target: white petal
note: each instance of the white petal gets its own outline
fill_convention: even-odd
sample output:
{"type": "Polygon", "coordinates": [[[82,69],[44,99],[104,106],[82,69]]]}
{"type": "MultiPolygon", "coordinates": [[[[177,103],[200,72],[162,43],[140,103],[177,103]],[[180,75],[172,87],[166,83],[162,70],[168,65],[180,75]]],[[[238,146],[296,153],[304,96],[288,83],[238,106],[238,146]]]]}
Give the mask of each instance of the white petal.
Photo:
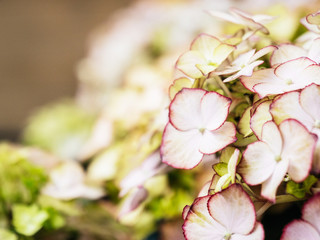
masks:
{"type": "Polygon", "coordinates": [[[270,59],[270,62],[271,66],[275,66],[277,65],[300,57],[307,56],[307,51],[300,47],[296,46],[292,44],[281,44],[273,53],[270,59]]]}
{"type": "Polygon", "coordinates": [[[271,104],[270,111],[272,113],[274,120],[277,124],[279,124],[284,120],[289,118],[293,118],[296,119],[304,124],[308,129],[312,129],[313,122],[312,118],[307,114],[301,106],[300,103],[300,94],[297,92],[290,92],[285,94],[284,94],[278,98],[271,104]]]}
{"type": "Polygon", "coordinates": [[[178,93],[177,93],[171,104],[169,108],[169,116],[171,124],[177,129],[183,131],[193,129],[199,129],[202,127],[201,108],[201,101],[202,97],[206,94],[206,90],[196,89],[183,89],[178,93]]]}
{"type": "Polygon", "coordinates": [[[202,72],[196,67],[196,64],[206,64],[205,60],[203,55],[202,55],[197,51],[189,51],[180,56],[176,64],[176,67],[186,75],[192,78],[199,78],[203,76],[202,72]]]}
{"type": "Polygon", "coordinates": [[[241,54],[233,61],[232,65],[238,66],[247,65],[250,63],[250,59],[254,56],[255,50],[256,49],[253,49],[249,51],[241,54]]]}
{"type": "Polygon", "coordinates": [[[274,70],[272,69],[264,69],[255,72],[249,77],[241,77],[241,83],[248,89],[253,92],[255,92],[256,91],[252,88],[256,85],[260,83],[274,83],[274,84],[278,83],[278,79],[276,75],[275,77],[274,70]]]}
{"type": "MultiPolygon", "coordinates": [[[[300,95],[300,101],[301,105],[305,112],[307,112],[309,116],[311,116],[313,118],[313,122],[318,120],[319,122],[320,120],[320,86],[318,86],[314,84],[313,84],[303,89],[300,95]]],[[[301,122],[304,123],[304,121],[301,122]]]]}
{"type": "Polygon", "coordinates": [[[313,156],[314,151],[317,138],[313,135],[309,133],[307,129],[299,122],[293,119],[289,119],[282,122],[279,127],[283,138],[283,150],[281,158],[289,160],[289,167],[288,172],[291,177],[294,181],[299,182],[303,181],[308,175],[311,168],[313,156]]]}
{"type": "Polygon", "coordinates": [[[263,183],[262,184],[261,195],[270,201],[275,202],[276,192],[278,187],[282,181],[288,169],[288,167],[289,163],[287,159],[282,159],[281,161],[276,164],[274,171],[270,178],[269,178],[263,183]]]}
{"type": "Polygon", "coordinates": [[[202,134],[197,130],[183,131],[179,131],[174,128],[169,122],[164,131],[161,148],[162,161],[167,164],[176,168],[191,169],[198,165],[201,161],[203,154],[199,152],[199,145],[201,142],[202,134]]]}
{"type": "Polygon", "coordinates": [[[208,200],[210,196],[200,198],[196,199],[194,203],[190,208],[188,214],[182,227],[183,229],[184,235],[187,240],[196,240],[200,239],[207,240],[222,240],[225,234],[225,230],[223,226],[213,219],[209,214],[207,206],[208,200]]]}
{"type": "Polygon", "coordinates": [[[317,229],[318,233],[320,233],[320,193],[318,193],[318,194],[314,196],[305,203],[302,210],[302,219],[308,222],[312,225],[317,229]]]}
{"type": "Polygon", "coordinates": [[[243,158],[238,168],[238,172],[242,175],[246,183],[251,185],[255,185],[260,184],[270,177],[274,170],[276,164],[275,160],[275,156],[270,149],[266,143],[259,141],[260,142],[255,142],[249,145],[243,154],[243,158]]]}
{"type": "Polygon", "coordinates": [[[308,58],[304,57],[303,57],[288,61],[279,65],[275,70],[275,74],[284,82],[292,81],[292,85],[288,85],[288,89],[291,90],[299,89],[304,87],[314,82],[320,82],[320,66],[315,65],[316,63],[308,58]]]}
{"type": "Polygon", "coordinates": [[[264,98],[266,96],[285,93],[285,92],[289,91],[288,88],[289,87],[279,80],[279,78],[274,78],[276,79],[269,79],[272,81],[257,84],[253,87],[253,91],[259,94],[260,99],[264,98]]]}
{"type": "Polygon", "coordinates": [[[205,34],[201,34],[192,42],[191,46],[191,50],[200,52],[204,57],[205,59],[209,59],[212,55],[213,54],[215,49],[221,44],[221,41],[219,40],[215,37],[205,34]]]}
{"type": "Polygon", "coordinates": [[[264,232],[263,225],[260,223],[258,222],[257,221],[254,229],[250,234],[246,235],[235,234],[233,235],[232,236],[231,240],[263,240],[264,238],[264,232]]]}
{"type": "Polygon", "coordinates": [[[253,73],[254,68],[262,64],[264,62],[261,60],[257,61],[256,61],[252,63],[251,63],[243,68],[238,72],[224,80],[224,82],[229,82],[234,80],[242,76],[251,76],[253,73]]]}
{"type": "Polygon", "coordinates": [[[283,233],[281,237],[281,240],[320,240],[320,236],[318,232],[308,223],[304,221],[300,220],[295,220],[290,223],[284,228],[283,233]]]}
{"type": "Polygon", "coordinates": [[[234,16],[233,16],[230,14],[228,14],[223,12],[217,11],[215,11],[211,10],[213,11],[208,11],[210,15],[213,15],[211,16],[219,18],[223,20],[224,20],[237,24],[239,23],[239,19],[234,16]]]}
{"type": "Polygon", "coordinates": [[[277,49],[277,47],[271,45],[266,47],[265,47],[261,49],[254,54],[250,60],[250,62],[252,62],[271,52],[277,49]]]}
{"type": "Polygon", "coordinates": [[[272,151],[275,156],[280,156],[282,151],[283,145],[283,141],[279,130],[276,124],[272,121],[269,121],[265,123],[262,128],[262,141],[263,141],[268,144],[268,145],[272,151]]]}
{"type": "Polygon", "coordinates": [[[243,190],[241,186],[235,184],[222,191],[211,196],[208,202],[208,207],[210,215],[218,222],[224,226],[229,233],[249,234],[253,229],[256,221],[255,210],[252,202],[250,198],[247,193],[243,190]]]}
{"type": "Polygon", "coordinates": [[[263,124],[272,119],[271,113],[269,111],[270,105],[272,101],[270,99],[269,101],[265,101],[259,104],[251,118],[250,125],[251,128],[257,137],[261,140],[262,130],[263,124]]]}
{"type": "Polygon", "coordinates": [[[236,129],[234,124],[230,122],[225,122],[221,127],[216,130],[212,131],[205,130],[203,133],[200,146],[199,147],[200,152],[204,154],[211,154],[221,150],[222,149],[228,145],[236,141],[236,129]]]}
{"type": "MultiPolygon", "coordinates": [[[[215,130],[219,128],[225,121],[228,115],[231,102],[231,99],[230,99],[219,94],[215,92],[207,92],[203,97],[201,101],[201,113],[203,124],[202,128],[204,128],[208,130],[215,130]]],[[[191,114],[190,117],[194,117],[191,114]]]]}
{"type": "Polygon", "coordinates": [[[314,40],[313,39],[311,47],[308,52],[308,57],[317,63],[319,63],[320,61],[320,38],[318,38],[314,40]]]}

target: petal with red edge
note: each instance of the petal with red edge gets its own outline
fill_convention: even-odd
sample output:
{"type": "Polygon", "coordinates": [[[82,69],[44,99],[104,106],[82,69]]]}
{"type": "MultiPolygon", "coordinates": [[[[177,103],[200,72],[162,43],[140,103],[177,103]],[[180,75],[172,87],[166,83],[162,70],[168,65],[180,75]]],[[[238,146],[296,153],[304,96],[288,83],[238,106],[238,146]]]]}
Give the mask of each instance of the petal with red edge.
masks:
{"type": "Polygon", "coordinates": [[[182,228],[183,228],[184,235],[187,240],[196,240],[200,239],[207,240],[222,240],[225,234],[225,230],[223,226],[213,219],[209,214],[207,206],[208,200],[211,196],[205,196],[207,197],[197,198],[192,206],[191,206],[182,228]]]}
{"type": "Polygon", "coordinates": [[[278,187],[282,181],[288,169],[288,167],[289,163],[287,159],[282,159],[281,161],[276,164],[273,174],[263,183],[262,184],[261,195],[270,201],[275,202],[276,192],[278,187]]]}
{"type": "Polygon", "coordinates": [[[273,172],[276,165],[275,157],[268,145],[266,143],[259,141],[260,142],[255,142],[249,145],[243,154],[243,159],[240,164],[238,168],[238,172],[242,175],[246,183],[253,185],[261,184],[270,177],[273,172]]]}
{"type": "Polygon", "coordinates": [[[290,92],[285,94],[284,94],[278,98],[271,104],[270,111],[273,116],[274,120],[277,124],[279,124],[286,119],[291,118],[297,119],[297,120],[301,122],[310,130],[312,127],[313,121],[311,117],[307,114],[301,106],[300,103],[300,96],[299,92],[290,92]]]}
{"type": "Polygon", "coordinates": [[[312,225],[317,229],[318,233],[320,233],[320,193],[318,193],[307,201],[304,205],[302,211],[302,219],[308,222],[312,225]]]}
{"type": "Polygon", "coordinates": [[[277,84],[278,82],[278,77],[274,74],[274,70],[272,69],[264,69],[262,70],[256,71],[251,75],[253,76],[247,76],[241,77],[241,83],[249,90],[253,92],[255,92],[256,91],[252,88],[256,85],[262,83],[270,83],[277,84]]]}
{"type": "Polygon", "coordinates": [[[276,157],[280,156],[282,151],[283,145],[283,141],[279,130],[276,124],[272,121],[269,121],[265,123],[262,128],[262,134],[261,132],[262,137],[262,141],[268,144],[273,153],[276,157]]]}
{"type": "Polygon", "coordinates": [[[250,198],[247,193],[243,190],[241,186],[234,184],[226,189],[211,196],[208,202],[208,209],[211,216],[218,222],[225,227],[228,233],[249,234],[253,229],[256,221],[255,210],[252,202],[250,198]]]}
{"type": "Polygon", "coordinates": [[[279,127],[281,133],[283,138],[283,143],[282,159],[288,159],[289,163],[289,167],[288,172],[291,178],[296,182],[300,182],[304,180],[308,175],[312,165],[313,155],[317,139],[317,137],[309,132],[301,123],[293,119],[289,119],[282,122],[279,127]]]}
{"type": "Polygon", "coordinates": [[[177,93],[171,104],[169,108],[169,118],[172,125],[177,129],[183,131],[193,129],[198,129],[203,127],[201,113],[201,100],[206,93],[206,91],[201,89],[188,89],[186,88],[177,93]]]}
{"type": "Polygon", "coordinates": [[[283,233],[281,237],[281,240],[293,240],[297,239],[302,240],[320,240],[320,236],[316,229],[308,223],[304,221],[300,220],[295,220],[290,223],[284,228],[283,233]]]}
{"type": "Polygon", "coordinates": [[[272,67],[273,66],[301,57],[305,57],[307,56],[307,52],[303,48],[296,46],[292,44],[281,44],[273,53],[270,59],[270,63],[272,67]]]}
{"type": "Polygon", "coordinates": [[[202,54],[197,51],[189,51],[180,56],[176,64],[176,67],[181,71],[188,76],[192,78],[199,78],[203,76],[202,72],[196,67],[196,64],[206,64],[205,60],[202,54]]]}
{"type": "Polygon", "coordinates": [[[216,130],[212,131],[205,130],[202,134],[202,137],[201,142],[199,146],[199,151],[204,154],[211,154],[221,150],[222,149],[228,145],[236,141],[236,129],[234,124],[230,122],[225,122],[221,127],[216,130]]]}
{"type": "Polygon", "coordinates": [[[250,234],[246,235],[236,234],[232,235],[232,240],[263,240],[264,238],[264,232],[263,225],[260,223],[258,222],[257,221],[253,231],[250,234]]]}
{"type": "Polygon", "coordinates": [[[268,121],[272,119],[271,113],[269,111],[271,102],[273,102],[270,99],[269,101],[265,101],[259,104],[256,109],[254,113],[251,118],[250,125],[250,126],[252,130],[258,138],[259,139],[261,140],[262,130],[263,125],[268,121]]]}
{"type": "MultiPolygon", "coordinates": [[[[319,125],[320,123],[320,86],[318,86],[314,84],[313,84],[303,89],[300,95],[300,101],[301,105],[304,110],[304,111],[308,113],[308,115],[312,117],[314,121],[319,121],[319,125]]],[[[313,126],[311,127],[315,127],[317,126],[313,126]]],[[[304,123],[303,120],[302,123],[304,123]]]]}
{"type": "MultiPolygon", "coordinates": [[[[225,121],[227,117],[229,112],[229,108],[232,100],[215,92],[207,92],[203,97],[201,101],[201,115],[203,123],[202,127],[208,130],[215,130],[219,128],[225,121]]],[[[189,115],[192,116],[193,118],[193,115],[189,115]]]]}
{"type": "Polygon", "coordinates": [[[201,142],[202,134],[197,130],[184,131],[179,131],[174,128],[169,122],[164,131],[161,147],[160,152],[161,150],[162,160],[163,162],[173,167],[178,168],[189,169],[193,168],[199,164],[202,160],[203,154],[199,152],[199,145],[201,142]]]}

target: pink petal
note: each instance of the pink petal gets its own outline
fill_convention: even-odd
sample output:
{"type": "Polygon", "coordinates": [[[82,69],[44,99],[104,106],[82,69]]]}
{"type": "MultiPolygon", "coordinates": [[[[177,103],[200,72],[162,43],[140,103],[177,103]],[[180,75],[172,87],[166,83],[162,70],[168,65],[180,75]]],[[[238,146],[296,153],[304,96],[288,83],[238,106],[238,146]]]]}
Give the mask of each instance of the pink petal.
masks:
{"type": "Polygon", "coordinates": [[[264,232],[263,225],[260,223],[258,222],[257,221],[253,231],[250,234],[246,235],[236,234],[232,235],[232,240],[264,240],[264,232]]]}
{"type": "Polygon", "coordinates": [[[197,240],[201,239],[206,240],[222,240],[225,234],[225,230],[223,226],[213,219],[210,215],[208,211],[207,204],[210,196],[205,196],[207,197],[197,198],[192,206],[191,206],[184,223],[182,227],[183,229],[184,235],[187,240],[197,240]]]}
{"type": "Polygon", "coordinates": [[[203,154],[199,152],[199,145],[201,142],[202,134],[197,130],[183,131],[179,131],[173,127],[169,122],[164,130],[163,137],[161,147],[160,149],[162,157],[162,161],[167,164],[173,167],[177,168],[190,169],[195,167],[202,161],[203,154]]]}
{"type": "Polygon", "coordinates": [[[177,93],[171,104],[169,108],[169,118],[171,123],[175,128],[179,130],[184,131],[192,129],[199,129],[203,127],[202,124],[203,123],[201,115],[201,100],[206,93],[206,91],[201,89],[189,89],[185,88],[187,89],[183,89],[178,93],[177,93]]]}
{"type": "Polygon", "coordinates": [[[282,159],[281,161],[276,164],[274,171],[270,178],[268,178],[263,184],[262,182],[261,196],[265,197],[267,199],[272,202],[275,202],[276,192],[278,187],[282,181],[288,169],[289,162],[288,159],[282,159]]]}
{"type": "Polygon", "coordinates": [[[296,46],[292,44],[282,44],[280,45],[279,45],[277,50],[274,51],[270,59],[270,62],[271,66],[275,66],[277,65],[300,57],[307,56],[307,52],[303,48],[296,46]]]}
{"type": "Polygon", "coordinates": [[[266,143],[270,148],[274,155],[275,156],[277,157],[281,155],[282,150],[283,146],[283,140],[278,128],[276,124],[272,121],[269,121],[265,123],[262,128],[262,141],[266,143]]]}
{"type": "Polygon", "coordinates": [[[221,150],[222,149],[228,145],[236,141],[236,129],[234,124],[230,122],[225,122],[221,127],[216,130],[212,131],[205,130],[202,135],[201,142],[199,147],[199,151],[204,154],[211,154],[221,150]]]}
{"type": "Polygon", "coordinates": [[[225,227],[228,233],[249,234],[253,229],[256,221],[255,210],[252,202],[250,198],[247,193],[243,190],[241,186],[235,184],[222,191],[211,196],[208,202],[208,206],[209,212],[213,219],[214,219],[225,227]]]}
{"type": "MultiPolygon", "coordinates": [[[[312,117],[313,119],[312,123],[313,122],[316,120],[320,121],[320,86],[318,86],[314,84],[313,84],[303,89],[300,95],[300,101],[302,108],[303,106],[304,111],[308,113],[308,115],[312,117]]],[[[303,120],[302,123],[304,123],[303,120]]]]}
{"type": "Polygon", "coordinates": [[[299,92],[289,92],[279,97],[271,104],[270,111],[273,116],[274,120],[277,124],[279,124],[284,120],[289,118],[293,118],[296,119],[304,124],[309,129],[313,128],[312,127],[313,121],[311,117],[307,114],[301,106],[300,103],[300,96],[299,92]]]}
{"type": "Polygon", "coordinates": [[[268,121],[272,119],[272,117],[269,111],[270,105],[272,101],[270,99],[269,101],[265,101],[259,104],[256,109],[254,113],[251,118],[250,122],[250,126],[252,130],[258,138],[259,139],[261,140],[262,134],[262,128],[264,124],[268,121]]]}
{"type": "Polygon", "coordinates": [[[185,220],[189,212],[191,206],[187,205],[183,208],[183,210],[182,214],[183,220],[185,220]]]}
{"type": "MultiPolygon", "coordinates": [[[[219,128],[225,121],[228,115],[230,106],[231,104],[231,99],[230,99],[219,94],[215,92],[207,92],[203,97],[201,101],[201,113],[203,125],[202,127],[207,129],[210,130],[215,130],[219,128]]],[[[189,116],[193,118],[193,114],[189,116]]]]}
{"type": "Polygon", "coordinates": [[[247,148],[243,154],[243,158],[238,168],[238,172],[242,175],[246,183],[253,185],[261,184],[270,177],[273,172],[276,165],[275,156],[272,152],[268,145],[263,142],[260,141],[249,144],[247,148]]]}
{"type": "Polygon", "coordinates": [[[318,232],[315,230],[313,226],[306,222],[301,220],[295,220],[290,223],[284,228],[283,233],[281,237],[281,240],[320,240],[320,236],[318,232]]]}
{"type": "Polygon", "coordinates": [[[320,233],[320,193],[318,193],[307,201],[304,205],[302,211],[302,219],[308,222],[312,225],[317,229],[318,233],[320,233]]]}
{"type": "Polygon", "coordinates": [[[289,167],[288,172],[292,179],[296,182],[300,182],[304,180],[308,175],[311,168],[314,151],[317,138],[315,135],[309,133],[309,131],[299,122],[293,119],[289,119],[282,122],[279,127],[280,131],[282,135],[284,144],[281,158],[288,159],[289,163],[289,167]]]}

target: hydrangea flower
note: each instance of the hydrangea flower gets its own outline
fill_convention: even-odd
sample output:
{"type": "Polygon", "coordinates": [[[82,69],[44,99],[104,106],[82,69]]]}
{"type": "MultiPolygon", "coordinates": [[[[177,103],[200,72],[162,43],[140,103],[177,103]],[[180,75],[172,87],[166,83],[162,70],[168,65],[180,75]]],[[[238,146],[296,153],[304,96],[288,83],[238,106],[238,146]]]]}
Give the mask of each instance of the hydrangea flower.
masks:
{"type": "Polygon", "coordinates": [[[264,239],[264,231],[262,225],[256,221],[255,209],[249,195],[238,185],[234,184],[226,189],[211,196],[200,197],[195,200],[191,207],[187,206],[184,208],[183,215],[184,219],[183,230],[184,235],[187,240],[220,240],[224,239],[231,240],[251,240],[253,239],[260,240],[264,239]]]}
{"type": "Polygon", "coordinates": [[[161,148],[162,161],[176,168],[180,168],[189,169],[193,168],[199,164],[204,154],[212,154],[222,149],[236,140],[236,130],[234,124],[226,121],[229,111],[231,100],[215,92],[210,92],[200,89],[184,89],[176,95],[169,108],[169,122],[164,130],[161,148]]]}
{"type": "Polygon", "coordinates": [[[285,62],[276,67],[275,69],[271,68],[256,71],[249,77],[241,77],[241,81],[244,86],[251,91],[257,93],[261,99],[262,98],[269,95],[280,94],[291,91],[302,89],[307,86],[313,83],[320,84],[320,66],[310,59],[305,57],[301,57],[296,59],[285,62]]]}
{"type": "Polygon", "coordinates": [[[315,135],[309,133],[307,129],[302,124],[297,121],[292,119],[284,120],[278,127],[273,121],[266,122],[263,126],[261,140],[248,145],[244,153],[242,162],[240,163],[239,172],[243,177],[246,183],[250,185],[262,184],[261,195],[270,201],[275,202],[276,195],[276,191],[286,174],[287,172],[294,182],[302,182],[308,175],[311,168],[313,154],[317,138],[315,135]]]}
{"type": "MultiPolygon", "coordinates": [[[[300,122],[310,131],[320,137],[320,86],[313,84],[303,89],[300,93],[296,91],[287,93],[279,97],[275,100],[271,106],[270,110],[276,123],[280,123],[284,120],[290,118],[296,119],[300,122]]],[[[313,165],[313,170],[320,173],[320,141],[318,141],[314,158],[313,165]]]]}
{"type": "Polygon", "coordinates": [[[303,207],[302,212],[302,220],[295,220],[290,223],[284,228],[283,233],[280,240],[320,240],[320,192],[306,202],[303,207]]]}
{"type": "Polygon", "coordinates": [[[186,75],[192,78],[200,78],[215,70],[229,55],[235,48],[235,46],[221,42],[220,40],[215,37],[205,34],[200,34],[192,43],[189,51],[180,56],[177,62],[176,67],[186,75]]]}

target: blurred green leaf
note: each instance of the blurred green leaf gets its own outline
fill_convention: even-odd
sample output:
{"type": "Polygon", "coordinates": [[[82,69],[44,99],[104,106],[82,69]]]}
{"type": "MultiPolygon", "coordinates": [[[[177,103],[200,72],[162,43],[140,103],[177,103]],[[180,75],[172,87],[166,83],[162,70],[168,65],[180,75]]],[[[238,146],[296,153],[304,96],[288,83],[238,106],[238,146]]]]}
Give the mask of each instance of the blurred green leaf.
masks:
{"type": "Polygon", "coordinates": [[[40,209],[37,205],[30,205],[30,206],[19,204],[17,204],[13,206],[13,225],[18,233],[22,234],[26,236],[31,236],[33,235],[42,228],[44,223],[48,218],[49,217],[48,213],[44,210],[40,209]]]}
{"type": "Polygon", "coordinates": [[[298,198],[304,198],[306,194],[311,194],[310,189],[314,183],[315,184],[317,182],[317,178],[315,176],[311,175],[309,175],[306,180],[300,183],[297,183],[291,180],[287,183],[286,188],[286,192],[298,198]]]}

